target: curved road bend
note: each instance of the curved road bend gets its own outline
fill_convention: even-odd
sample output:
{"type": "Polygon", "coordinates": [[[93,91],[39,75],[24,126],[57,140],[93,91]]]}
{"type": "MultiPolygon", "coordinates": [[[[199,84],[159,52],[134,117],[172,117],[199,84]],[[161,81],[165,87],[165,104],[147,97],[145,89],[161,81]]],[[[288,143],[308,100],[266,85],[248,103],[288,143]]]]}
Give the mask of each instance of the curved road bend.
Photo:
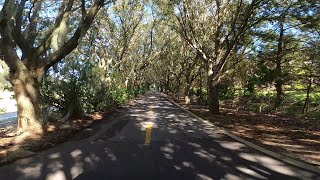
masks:
{"type": "Polygon", "coordinates": [[[121,130],[113,138],[108,138],[107,134],[103,135],[91,142],[73,142],[61,145],[33,157],[21,160],[14,163],[0,168],[0,179],[50,179],[54,180],[67,179],[91,180],[96,179],[149,179],[181,179],[185,180],[192,179],[201,179],[205,180],[218,179],[228,179],[232,180],[243,179],[320,179],[320,175],[285,163],[261,153],[221,133],[209,122],[202,122],[171,103],[159,94],[152,93],[141,99],[135,100],[135,105],[112,116],[122,122],[127,122],[121,130]]]}

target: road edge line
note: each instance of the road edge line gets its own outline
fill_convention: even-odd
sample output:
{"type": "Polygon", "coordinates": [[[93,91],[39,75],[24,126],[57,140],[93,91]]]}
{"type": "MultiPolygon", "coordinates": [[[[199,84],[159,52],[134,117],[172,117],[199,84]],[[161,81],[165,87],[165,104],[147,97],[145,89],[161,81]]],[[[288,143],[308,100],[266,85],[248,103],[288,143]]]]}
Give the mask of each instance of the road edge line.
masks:
{"type": "Polygon", "coordinates": [[[248,146],[254,149],[270,156],[279,160],[295,166],[300,168],[305,169],[310,171],[315,172],[320,174],[320,168],[316,166],[305,163],[288,157],[274,152],[266,149],[262,147],[252,143],[237,136],[233,134],[224,128],[220,127],[217,126],[213,124],[208,120],[206,120],[200,117],[189,111],[185,108],[168,97],[168,95],[162,93],[160,94],[173,104],[177,106],[194,117],[200,120],[204,121],[209,122],[218,129],[220,129],[220,132],[230,137],[235,140],[248,146]]]}

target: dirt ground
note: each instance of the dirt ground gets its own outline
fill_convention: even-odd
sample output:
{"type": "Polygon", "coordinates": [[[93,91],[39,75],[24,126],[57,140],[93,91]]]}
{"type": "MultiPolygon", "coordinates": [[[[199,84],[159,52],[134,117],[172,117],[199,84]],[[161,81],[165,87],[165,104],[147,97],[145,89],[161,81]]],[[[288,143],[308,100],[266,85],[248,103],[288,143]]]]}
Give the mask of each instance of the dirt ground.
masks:
{"type": "Polygon", "coordinates": [[[185,105],[183,99],[172,98],[178,103],[195,114],[201,117],[201,118],[209,120],[216,125],[224,128],[236,135],[244,139],[254,143],[274,152],[315,165],[320,166],[320,120],[308,119],[300,119],[292,117],[285,117],[263,114],[255,114],[243,111],[237,111],[233,109],[225,108],[221,108],[221,115],[214,115],[208,112],[208,107],[192,104],[185,105]]]}
{"type": "Polygon", "coordinates": [[[46,126],[47,132],[42,136],[17,134],[15,131],[16,127],[12,125],[4,128],[0,128],[0,165],[6,164],[16,160],[22,158],[34,155],[42,151],[53,147],[63,142],[71,140],[78,140],[86,138],[97,132],[100,128],[99,124],[104,123],[108,123],[112,121],[108,119],[108,116],[112,114],[115,110],[111,110],[108,112],[99,112],[80,118],[71,118],[68,122],[64,123],[58,121],[49,123],[46,126]]]}
{"type": "MultiPolygon", "coordinates": [[[[130,100],[124,104],[118,107],[114,107],[105,112],[97,112],[90,115],[84,116],[80,118],[71,118],[65,124],[59,121],[55,122],[51,122],[46,125],[46,132],[43,136],[39,136],[27,134],[17,134],[15,125],[8,126],[0,129],[0,165],[7,164],[19,159],[35,155],[43,151],[53,147],[64,142],[71,141],[78,141],[82,139],[88,138],[98,132],[103,124],[111,123],[115,119],[109,118],[114,112],[122,111],[129,108],[135,104],[134,100],[144,97],[140,96],[130,100]]],[[[108,133],[107,131],[107,135],[113,136],[124,124],[115,124],[108,133]]]]}

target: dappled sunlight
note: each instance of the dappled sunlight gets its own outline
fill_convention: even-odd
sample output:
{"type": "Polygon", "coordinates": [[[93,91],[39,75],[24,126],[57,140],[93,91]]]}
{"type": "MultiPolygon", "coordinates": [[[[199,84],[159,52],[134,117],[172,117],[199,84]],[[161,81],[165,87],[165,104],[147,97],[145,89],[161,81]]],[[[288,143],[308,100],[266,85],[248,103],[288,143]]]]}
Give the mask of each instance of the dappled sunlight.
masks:
{"type": "Polygon", "coordinates": [[[17,171],[23,174],[25,179],[34,178],[39,178],[41,175],[41,171],[43,167],[43,164],[39,162],[40,163],[35,163],[30,166],[30,165],[27,167],[21,168],[17,168],[17,171]]]}
{"type": "Polygon", "coordinates": [[[242,152],[240,152],[239,155],[240,157],[249,161],[253,162],[257,162],[257,159],[253,156],[250,154],[242,152]]]}
{"type": "Polygon", "coordinates": [[[51,180],[88,179],[184,179],[216,180],[225,179],[315,179],[319,177],[312,168],[320,165],[320,53],[319,13],[320,2],[313,0],[270,1],[266,0],[121,0],[0,0],[0,90],[8,91],[6,101],[0,101],[0,113],[12,109],[18,115],[0,122],[0,172],[0,180],[21,179],[47,179],[51,180]],[[15,108],[9,107],[9,97],[15,101],[15,108]],[[312,164],[299,167],[296,160],[312,164]],[[171,95],[181,106],[170,100],[171,95]],[[113,112],[109,122],[105,119],[113,112]],[[17,127],[5,129],[9,124],[17,127]]]}
{"type": "Polygon", "coordinates": [[[20,178],[26,179],[24,178],[36,178],[57,180],[74,178],[78,176],[84,172],[86,168],[92,167],[102,158],[87,152],[84,154],[85,149],[81,149],[77,148],[68,152],[58,153],[60,152],[47,153],[43,162],[36,162],[40,160],[40,159],[33,158],[29,158],[29,161],[27,165],[22,162],[28,160],[28,159],[21,160],[16,163],[20,166],[16,167],[16,173],[22,174],[20,178]]]}
{"type": "Polygon", "coordinates": [[[229,157],[227,156],[226,156],[219,157],[225,161],[231,161],[233,160],[229,157]]]}
{"type": "Polygon", "coordinates": [[[270,138],[264,143],[268,145],[273,145],[282,147],[289,150],[289,148],[304,148],[304,146],[292,144],[284,144],[282,141],[282,143],[277,140],[276,141],[278,142],[271,142],[275,140],[276,139],[270,138]]]}
{"type": "Polygon", "coordinates": [[[243,179],[239,176],[232,174],[229,173],[225,175],[224,178],[225,179],[236,180],[240,180],[243,179]]]}
{"type": "Polygon", "coordinates": [[[79,162],[74,165],[76,166],[74,166],[70,169],[70,173],[73,179],[74,178],[78,176],[84,172],[84,169],[82,167],[83,165],[84,164],[79,162]]]}
{"type": "Polygon", "coordinates": [[[58,171],[57,171],[53,173],[47,174],[49,175],[45,178],[48,180],[56,180],[57,179],[62,180],[66,180],[67,179],[64,172],[60,170],[58,171]]]}
{"type": "Polygon", "coordinates": [[[174,153],[175,152],[174,149],[170,148],[172,147],[165,146],[163,148],[162,146],[160,150],[166,153],[174,153]]]}
{"type": "MultiPolygon", "coordinates": [[[[208,111],[207,107],[205,106],[191,104],[185,107],[201,117],[211,121],[212,123],[225,128],[234,134],[254,143],[276,152],[284,153],[290,157],[295,159],[299,159],[310,163],[319,165],[320,159],[319,153],[320,149],[316,144],[320,144],[320,134],[316,127],[317,125],[311,121],[285,117],[283,117],[272,114],[263,115],[259,114],[253,114],[243,111],[239,111],[227,108],[222,110],[222,115],[211,115],[208,111]]],[[[181,104],[184,102],[180,100],[179,103],[181,104]]]]}
{"type": "Polygon", "coordinates": [[[266,167],[267,167],[271,170],[275,171],[276,172],[290,176],[295,176],[296,174],[295,172],[286,166],[285,165],[281,166],[282,165],[278,166],[280,165],[274,165],[270,164],[272,165],[266,165],[265,163],[266,167]]]}
{"type": "Polygon", "coordinates": [[[82,151],[78,149],[77,149],[73,151],[69,154],[74,158],[75,158],[79,157],[82,153],[82,151]]]}
{"type": "Polygon", "coordinates": [[[259,163],[259,164],[272,170],[277,172],[292,176],[296,175],[296,173],[290,168],[283,163],[277,160],[275,160],[269,157],[265,156],[263,156],[255,154],[244,153],[240,153],[239,156],[243,158],[252,162],[259,163]]]}
{"type": "Polygon", "coordinates": [[[257,162],[261,163],[261,164],[270,169],[277,172],[288,175],[293,176],[296,174],[292,169],[286,166],[286,165],[279,161],[271,158],[271,157],[257,155],[255,158],[257,159],[257,162]]]}
{"type": "MultiPolygon", "coordinates": [[[[134,119],[135,123],[129,124],[130,128],[127,128],[131,131],[137,130],[136,134],[143,133],[151,122],[154,134],[162,134],[164,139],[170,138],[174,135],[185,136],[185,134],[194,134],[195,137],[198,137],[216,133],[209,133],[216,128],[215,128],[207,122],[200,122],[191,117],[180,109],[173,105],[167,101],[163,101],[163,97],[151,98],[153,103],[149,103],[149,96],[145,99],[137,101],[139,105],[130,109],[129,119],[134,119]],[[178,111],[179,113],[175,112],[178,111]]],[[[124,137],[127,138],[131,137],[124,137]]]]}
{"type": "Polygon", "coordinates": [[[216,157],[216,156],[211,154],[204,150],[200,150],[193,153],[197,155],[198,155],[198,156],[206,159],[210,162],[212,162],[216,157]]]}
{"type": "Polygon", "coordinates": [[[239,150],[244,147],[245,147],[245,145],[241,143],[237,142],[230,142],[220,141],[216,141],[219,142],[222,147],[233,150],[239,150]]]}
{"type": "Polygon", "coordinates": [[[253,170],[250,169],[242,166],[239,166],[235,168],[239,169],[238,170],[244,173],[254,177],[256,178],[263,179],[267,179],[267,178],[261,175],[253,170]]]}
{"type": "Polygon", "coordinates": [[[266,170],[262,169],[263,167],[260,168],[253,165],[250,165],[250,168],[257,172],[264,174],[267,176],[271,176],[271,172],[269,172],[266,170]]]}
{"type": "Polygon", "coordinates": [[[213,180],[213,179],[203,174],[197,174],[196,177],[197,180],[213,180]]]}
{"type": "Polygon", "coordinates": [[[35,135],[27,132],[23,133],[14,132],[6,134],[3,134],[0,143],[0,163],[3,164],[8,163],[21,158],[32,156],[42,151],[53,147],[71,138],[79,132],[81,132],[77,138],[79,139],[88,137],[95,133],[96,128],[92,127],[95,122],[93,121],[102,121],[102,119],[106,119],[111,113],[105,113],[97,112],[90,115],[84,116],[80,119],[76,118],[71,119],[67,122],[55,121],[46,123],[45,127],[46,129],[46,133],[42,135],[35,135]]]}
{"type": "Polygon", "coordinates": [[[187,168],[195,169],[195,167],[192,162],[188,162],[184,161],[183,163],[182,161],[182,165],[187,168]]]}
{"type": "MultiPolygon", "coordinates": [[[[103,179],[110,177],[118,179],[130,179],[134,178],[145,179],[154,179],[153,174],[159,175],[159,179],[202,179],[206,180],[215,179],[273,179],[277,177],[281,179],[299,178],[310,179],[316,177],[313,173],[292,167],[286,164],[254,151],[245,145],[234,140],[217,131],[207,122],[200,122],[183,111],[170,110],[170,107],[162,113],[158,112],[163,110],[154,105],[141,101],[134,107],[126,114],[120,116],[129,122],[113,137],[103,136],[89,143],[85,142],[80,145],[76,142],[62,149],[56,148],[44,153],[41,158],[37,156],[22,160],[16,161],[15,176],[23,179],[27,178],[44,179],[54,179],[58,178],[63,179],[92,179],[96,178],[103,179]],[[144,138],[146,134],[146,128],[152,124],[152,134],[150,144],[144,144],[144,138]],[[133,114],[140,114],[137,116],[130,116],[133,114]]],[[[154,104],[164,100],[156,98],[154,104]]]]}
{"type": "Polygon", "coordinates": [[[78,149],[74,150],[70,153],[70,154],[74,161],[74,165],[70,168],[70,174],[72,178],[74,178],[78,176],[80,174],[84,172],[84,165],[85,161],[83,161],[83,154],[82,150],[78,149]]]}
{"type": "MultiPolygon", "coordinates": [[[[174,165],[174,168],[178,171],[180,171],[182,168],[180,166],[174,165]]],[[[172,159],[173,159],[173,158],[172,157],[172,159]]]]}
{"type": "Polygon", "coordinates": [[[116,161],[117,159],[117,157],[113,154],[108,154],[108,158],[109,157],[111,161],[116,161]]]}
{"type": "MultiPolygon", "coordinates": [[[[165,153],[163,153],[164,157],[169,160],[173,160],[174,159],[171,154],[165,153]]],[[[180,167],[180,169],[181,169],[181,168],[180,167]]]]}
{"type": "Polygon", "coordinates": [[[64,167],[63,163],[59,160],[55,161],[53,161],[53,162],[47,165],[47,166],[50,170],[54,172],[58,171],[63,168],[64,168],[64,167]]]}
{"type": "Polygon", "coordinates": [[[56,159],[60,158],[60,153],[54,153],[52,154],[51,154],[47,157],[50,159],[56,159]]]}

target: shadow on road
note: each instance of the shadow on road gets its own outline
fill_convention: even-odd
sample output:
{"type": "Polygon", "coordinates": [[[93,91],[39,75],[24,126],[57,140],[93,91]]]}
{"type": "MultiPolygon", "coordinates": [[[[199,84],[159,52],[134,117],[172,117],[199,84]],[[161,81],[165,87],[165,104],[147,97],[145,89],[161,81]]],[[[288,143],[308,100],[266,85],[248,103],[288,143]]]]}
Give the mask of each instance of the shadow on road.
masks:
{"type": "Polygon", "coordinates": [[[150,95],[143,99],[137,100],[137,104],[117,118],[129,122],[115,137],[111,138],[107,134],[92,142],[67,144],[48,151],[36,156],[18,161],[13,164],[0,168],[0,179],[71,179],[75,178],[80,179],[203,179],[207,180],[212,179],[319,179],[319,174],[300,169],[284,163],[262,154],[218,132],[216,128],[209,123],[199,121],[158,95],[150,95]],[[153,120],[154,124],[152,135],[152,140],[150,144],[144,144],[145,123],[153,120]],[[154,112],[150,115],[151,105],[154,112]]]}

